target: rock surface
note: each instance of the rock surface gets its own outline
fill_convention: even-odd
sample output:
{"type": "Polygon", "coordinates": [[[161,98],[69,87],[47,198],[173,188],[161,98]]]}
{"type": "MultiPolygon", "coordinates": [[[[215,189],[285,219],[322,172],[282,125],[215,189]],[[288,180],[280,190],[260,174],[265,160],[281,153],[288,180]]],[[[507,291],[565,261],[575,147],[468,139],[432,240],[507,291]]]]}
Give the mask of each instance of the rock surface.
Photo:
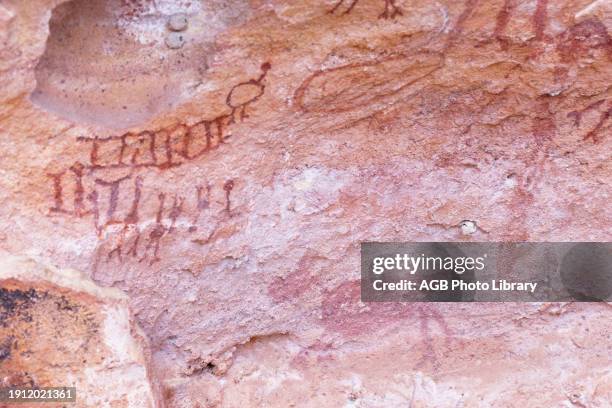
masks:
{"type": "MultiPolygon", "coordinates": [[[[152,408],[160,406],[161,398],[157,391],[156,381],[150,378],[148,344],[130,314],[127,297],[117,289],[99,287],[94,282],[74,271],[57,269],[43,266],[30,259],[12,257],[4,253],[0,265],[0,387],[76,387],[76,403],[68,403],[77,407],[115,407],[152,408]]],[[[8,406],[0,402],[0,406],[8,406]]]]}
{"type": "Polygon", "coordinates": [[[164,384],[163,402],[169,407],[246,406],[415,406],[574,406],[605,407],[612,395],[610,308],[605,305],[478,304],[368,305],[359,302],[359,241],[610,241],[612,221],[610,202],[612,171],[612,3],[607,0],[438,0],[208,0],[196,1],[144,0],[3,0],[0,11],[0,248],[12,254],[27,254],[60,267],[83,270],[98,284],[122,289],[152,345],[155,376],[164,384]],[[169,19],[178,14],[188,18],[184,31],[169,30],[169,19]],[[168,36],[179,33],[185,42],[168,48],[168,36]]]}

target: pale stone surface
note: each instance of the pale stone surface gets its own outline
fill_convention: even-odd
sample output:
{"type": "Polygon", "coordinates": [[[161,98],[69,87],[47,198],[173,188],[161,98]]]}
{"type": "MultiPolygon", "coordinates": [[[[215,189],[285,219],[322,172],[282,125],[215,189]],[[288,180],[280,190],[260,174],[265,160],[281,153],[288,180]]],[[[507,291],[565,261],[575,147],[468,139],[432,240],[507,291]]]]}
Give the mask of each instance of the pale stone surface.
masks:
{"type": "Polygon", "coordinates": [[[169,407],[224,406],[449,406],[605,406],[610,399],[611,308],[593,304],[366,305],[359,303],[359,241],[610,240],[611,210],[612,15],[610,1],[568,0],[427,1],[423,0],[263,0],[222,1],[118,0],[28,1],[0,1],[0,247],[11,253],[26,253],[59,266],[84,270],[99,284],[123,289],[153,347],[155,374],[164,384],[164,399],[169,407]],[[181,13],[189,19],[184,46],[176,50],[165,45],[168,17],[181,13]]]}
{"type": "Polygon", "coordinates": [[[88,278],[75,271],[44,266],[30,259],[14,257],[3,252],[0,264],[0,387],[76,387],[76,402],[69,405],[77,407],[115,407],[152,408],[161,406],[162,399],[156,381],[150,375],[150,358],[147,341],[130,314],[127,297],[117,289],[100,287],[88,278]]]}
{"type": "Polygon", "coordinates": [[[186,16],[182,14],[176,14],[171,16],[168,20],[168,28],[173,31],[183,31],[187,28],[188,24],[188,20],[186,16]]]}

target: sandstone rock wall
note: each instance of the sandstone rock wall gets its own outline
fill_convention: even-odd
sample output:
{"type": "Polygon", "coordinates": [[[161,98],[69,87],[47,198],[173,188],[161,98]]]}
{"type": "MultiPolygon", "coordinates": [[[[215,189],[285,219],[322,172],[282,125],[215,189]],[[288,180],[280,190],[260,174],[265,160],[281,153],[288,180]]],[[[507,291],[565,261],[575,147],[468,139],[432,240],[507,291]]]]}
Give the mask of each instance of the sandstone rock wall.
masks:
{"type": "Polygon", "coordinates": [[[152,347],[155,376],[164,384],[163,401],[170,407],[261,406],[605,406],[610,399],[610,308],[603,305],[478,304],[368,305],[359,302],[359,241],[609,241],[612,224],[611,200],[612,6],[608,0],[439,0],[255,0],[227,1],[113,0],[31,1],[3,0],[0,11],[0,248],[12,254],[26,254],[45,263],[83,271],[98,284],[123,290],[152,347]],[[178,13],[188,20],[178,32],[167,21],[178,13]]]}

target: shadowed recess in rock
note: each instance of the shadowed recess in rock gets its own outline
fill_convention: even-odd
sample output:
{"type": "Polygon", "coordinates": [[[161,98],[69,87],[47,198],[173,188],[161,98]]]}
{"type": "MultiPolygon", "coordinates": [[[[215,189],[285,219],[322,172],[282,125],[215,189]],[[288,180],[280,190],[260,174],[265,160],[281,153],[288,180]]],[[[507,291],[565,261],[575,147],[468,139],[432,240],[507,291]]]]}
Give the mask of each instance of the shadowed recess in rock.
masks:
{"type": "Polygon", "coordinates": [[[192,97],[196,88],[207,80],[208,62],[213,57],[214,36],[241,21],[247,13],[243,1],[233,2],[231,8],[217,0],[199,2],[154,0],[127,1],[123,0],[74,0],[55,7],[50,22],[50,31],[45,51],[36,68],[37,87],[31,98],[36,105],[70,120],[99,125],[112,129],[122,129],[143,123],[152,117],[192,97]],[[178,16],[185,21],[178,32],[173,22],[178,16]]]}

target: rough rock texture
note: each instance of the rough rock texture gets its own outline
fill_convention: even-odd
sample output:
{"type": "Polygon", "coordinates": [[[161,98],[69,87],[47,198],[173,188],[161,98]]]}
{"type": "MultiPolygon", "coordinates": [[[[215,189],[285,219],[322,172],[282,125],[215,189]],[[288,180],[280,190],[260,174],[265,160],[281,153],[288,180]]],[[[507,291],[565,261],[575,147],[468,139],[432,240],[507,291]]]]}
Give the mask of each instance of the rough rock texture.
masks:
{"type": "Polygon", "coordinates": [[[477,241],[611,240],[612,220],[610,201],[612,170],[612,3],[608,0],[238,0],[171,1],[167,0],[2,0],[0,8],[0,247],[11,253],[24,253],[46,262],[87,272],[98,284],[123,289],[153,347],[154,374],[163,382],[165,403],[170,407],[245,406],[469,407],[518,406],[606,407],[612,399],[612,309],[606,305],[476,304],[361,304],[358,291],[360,241],[472,240],[477,241]],[[168,21],[179,13],[189,22],[178,32],[168,21]]]}
{"type": "Polygon", "coordinates": [[[161,399],[148,368],[148,344],[130,315],[127,297],[118,290],[110,288],[102,288],[77,272],[46,267],[26,258],[16,258],[3,253],[0,265],[0,387],[76,387],[77,402],[68,405],[79,407],[159,407],[161,399]]]}

